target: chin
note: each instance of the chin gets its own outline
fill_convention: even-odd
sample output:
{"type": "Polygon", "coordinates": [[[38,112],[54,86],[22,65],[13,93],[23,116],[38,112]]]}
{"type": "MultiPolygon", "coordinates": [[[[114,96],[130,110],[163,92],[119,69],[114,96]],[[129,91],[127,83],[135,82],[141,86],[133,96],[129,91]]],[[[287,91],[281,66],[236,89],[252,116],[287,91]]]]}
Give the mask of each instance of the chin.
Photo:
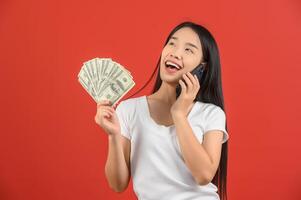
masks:
{"type": "Polygon", "coordinates": [[[179,77],[177,76],[171,76],[167,74],[162,74],[161,72],[160,77],[162,81],[163,82],[164,82],[171,85],[175,85],[175,86],[177,85],[179,81],[179,77]]]}

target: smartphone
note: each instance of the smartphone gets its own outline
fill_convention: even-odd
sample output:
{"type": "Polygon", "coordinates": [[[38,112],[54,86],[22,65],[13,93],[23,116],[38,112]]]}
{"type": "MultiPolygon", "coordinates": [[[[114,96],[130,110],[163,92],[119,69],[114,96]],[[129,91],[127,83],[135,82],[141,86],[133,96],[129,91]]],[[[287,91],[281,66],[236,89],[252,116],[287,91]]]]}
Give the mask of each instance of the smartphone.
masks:
{"type": "MultiPolygon", "coordinates": [[[[191,71],[192,75],[196,75],[198,77],[199,81],[200,81],[203,74],[204,69],[204,65],[202,64],[198,66],[193,70],[191,71]]],[[[179,83],[176,87],[176,97],[177,99],[180,94],[181,92],[181,86],[179,83]]],[[[182,82],[183,80],[185,84],[185,80],[182,79],[182,82]]]]}

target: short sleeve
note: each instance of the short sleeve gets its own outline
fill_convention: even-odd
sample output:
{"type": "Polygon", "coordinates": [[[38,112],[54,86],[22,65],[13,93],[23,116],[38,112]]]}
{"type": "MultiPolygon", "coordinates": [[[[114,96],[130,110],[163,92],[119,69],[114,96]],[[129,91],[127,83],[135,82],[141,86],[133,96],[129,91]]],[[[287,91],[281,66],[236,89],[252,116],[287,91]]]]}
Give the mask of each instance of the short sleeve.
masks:
{"type": "Polygon", "coordinates": [[[223,139],[222,143],[226,142],[229,138],[229,136],[226,130],[226,117],[225,113],[220,107],[216,106],[211,110],[206,120],[204,132],[205,133],[212,130],[219,130],[223,132],[223,139]]]}
{"type": "Polygon", "coordinates": [[[131,140],[130,130],[129,126],[130,118],[129,116],[130,112],[128,111],[129,107],[125,105],[125,103],[126,102],[122,101],[117,105],[115,112],[116,111],[117,116],[120,124],[121,134],[123,136],[130,140],[131,140]]]}

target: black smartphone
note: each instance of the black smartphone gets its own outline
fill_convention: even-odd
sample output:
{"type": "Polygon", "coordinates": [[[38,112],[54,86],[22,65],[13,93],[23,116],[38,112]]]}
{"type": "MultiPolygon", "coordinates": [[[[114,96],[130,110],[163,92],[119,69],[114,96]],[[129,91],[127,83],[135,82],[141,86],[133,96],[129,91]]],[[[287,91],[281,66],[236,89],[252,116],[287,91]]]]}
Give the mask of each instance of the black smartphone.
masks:
{"type": "MultiPolygon", "coordinates": [[[[198,77],[199,81],[200,81],[203,74],[204,68],[204,64],[200,64],[200,65],[195,68],[195,69],[191,71],[192,75],[196,75],[198,77]]],[[[181,92],[181,86],[179,83],[176,87],[176,97],[177,99],[180,94],[181,92]]],[[[182,82],[183,80],[185,84],[185,80],[182,79],[182,82]]]]}

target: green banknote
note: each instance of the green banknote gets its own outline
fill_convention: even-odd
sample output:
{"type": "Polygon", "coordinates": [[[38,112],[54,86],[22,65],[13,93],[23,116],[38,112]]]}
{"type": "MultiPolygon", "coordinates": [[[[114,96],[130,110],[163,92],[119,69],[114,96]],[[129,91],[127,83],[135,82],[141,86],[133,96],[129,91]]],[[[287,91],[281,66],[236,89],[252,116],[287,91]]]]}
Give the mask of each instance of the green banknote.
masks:
{"type": "Polygon", "coordinates": [[[94,58],[83,63],[83,65],[80,70],[78,74],[78,80],[82,86],[89,94],[93,98],[96,103],[103,100],[108,100],[114,105],[136,85],[131,74],[125,67],[109,58],[94,58]]]}

